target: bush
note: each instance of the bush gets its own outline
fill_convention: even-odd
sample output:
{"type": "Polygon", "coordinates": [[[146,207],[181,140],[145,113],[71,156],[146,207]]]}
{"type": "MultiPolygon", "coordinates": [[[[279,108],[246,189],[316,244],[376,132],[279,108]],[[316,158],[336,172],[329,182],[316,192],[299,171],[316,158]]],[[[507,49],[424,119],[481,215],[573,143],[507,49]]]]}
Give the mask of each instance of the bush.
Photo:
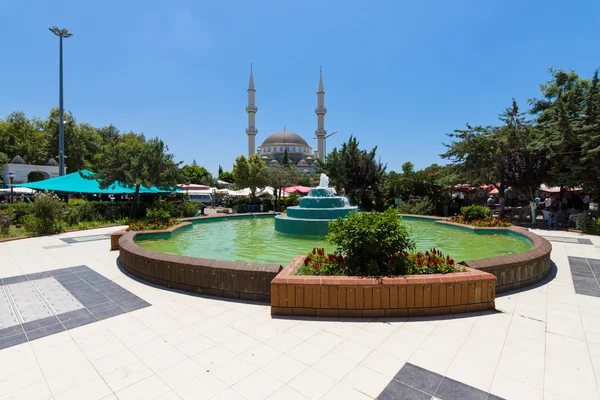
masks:
{"type": "Polygon", "coordinates": [[[284,197],[286,207],[297,206],[299,203],[300,198],[298,194],[294,193],[291,193],[290,195],[285,198],[284,197]]]}
{"type": "Polygon", "coordinates": [[[194,217],[198,211],[201,207],[200,204],[189,201],[185,201],[176,205],[177,214],[171,214],[175,217],[182,218],[194,217]]]}
{"type": "Polygon", "coordinates": [[[34,203],[31,206],[31,213],[24,218],[24,223],[26,230],[34,234],[49,234],[61,232],[63,226],[63,222],[68,212],[68,208],[67,204],[63,202],[54,194],[46,192],[36,194],[34,203]]]}
{"type": "Polygon", "coordinates": [[[422,200],[413,202],[411,201],[406,201],[400,204],[397,208],[399,213],[403,214],[426,215],[434,215],[434,205],[430,199],[426,198],[422,200]]]}
{"type": "Polygon", "coordinates": [[[162,208],[157,207],[157,208],[148,209],[147,211],[146,220],[155,223],[167,223],[171,220],[171,216],[169,212],[166,210],[162,208]]]}
{"type": "Polygon", "coordinates": [[[22,225],[24,221],[25,216],[31,213],[31,203],[19,202],[12,204],[4,204],[0,205],[0,212],[11,215],[13,216],[12,224],[17,225],[22,225]]]}
{"type": "Polygon", "coordinates": [[[386,212],[358,213],[354,212],[350,213],[347,219],[339,218],[329,223],[329,232],[327,236],[328,241],[337,246],[336,255],[343,256],[350,272],[355,275],[389,275],[394,272],[390,261],[395,254],[415,249],[414,243],[410,236],[409,230],[398,217],[396,208],[389,208],[386,212]]]}
{"type": "Polygon", "coordinates": [[[484,219],[490,217],[490,209],[486,207],[475,205],[470,205],[461,208],[461,213],[464,219],[468,221],[479,219],[484,219]]]}
{"type": "Polygon", "coordinates": [[[233,208],[236,204],[236,197],[228,195],[223,197],[223,202],[225,207],[229,208],[233,208]]]}
{"type": "Polygon", "coordinates": [[[270,198],[266,198],[262,200],[263,207],[263,211],[270,211],[274,210],[274,204],[272,199],[270,198]]]}

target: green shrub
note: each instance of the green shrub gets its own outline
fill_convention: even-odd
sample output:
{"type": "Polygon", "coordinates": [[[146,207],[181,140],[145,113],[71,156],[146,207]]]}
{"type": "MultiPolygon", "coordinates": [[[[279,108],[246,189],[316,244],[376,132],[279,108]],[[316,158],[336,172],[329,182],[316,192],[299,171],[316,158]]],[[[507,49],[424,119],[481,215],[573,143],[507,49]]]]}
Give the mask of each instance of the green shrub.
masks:
{"type": "Polygon", "coordinates": [[[297,206],[299,203],[300,198],[298,194],[294,193],[292,193],[285,198],[285,203],[286,207],[297,206]]]}
{"type": "Polygon", "coordinates": [[[21,202],[12,204],[4,204],[0,205],[0,213],[12,215],[13,218],[12,223],[14,225],[23,225],[23,220],[25,216],[31,213],[31,203],[21,202]]]}
{"type": "Polygon", "coordinates": [[[236,198],[233,196],[228,195],[223,197],[224,206],[228,208],[231,208],[235,206],[236,204],[236,198]]]}
{"type": "Polygon", "coordinates": [[[158,208],[147,209],[146,219],[155,223],[167,223],[171,220],[171,216],[170,212],[162,208],[156,207],[158,208]]]}
{"type": "Polygon", "coordinates": [[[54,194],[46,192],[36,194],[34,203],[31,204],[31,213],[25,217],[23,222],[27,231],[33,234],[50,234],[60,232],[63,228],[63,222],[68,212],[68,208],[67,204],[63,202],[54,194]]]}
{"type": "Polygon", "coordinates": [[[266,198],[262,200],[263,207],[263,211],[270,211],[274,210],[274,204],[272,199],[270,198],[266,198]]]}
{"type": "Polygon", "coordinates": [[[328,241],[337,246],[336,255],[343,256],[351,273],[355,275],[392,275],[394,271],[391,261],[394,255],[403,252],[414,250],[414,242],[411,238],[409,230],[398,217],[396,208],[391,208],[384,212],[360,213],[353,212],[345,219],[339,218],[329,223],[329,232],[327,236],[328,241]]]}
{"type": "Polygon", "coordinates": [[[200,208],[200,204],[189,201],[186,201],[176,205],[177,210],[179,211],[177,215],[172,215],[172,216],[180,218],[185,218],[194,217],[200,208]]]}
{"type": "Polygon", "coordinates": [[[406,201],[400,204],[397,208],[400,214],[426,215],[434,215],[434,205],[430,199],[426,198],[422,200],[413,202],[411,201],[406,201]]]}
{"type": "Polygon", "coordinates": [[[490,216],[490,209],[486,207],[475,205],[470,205],[461,208],[461,213],[464,219],[468,221],[479,219],[484,219],[490,216]]]}

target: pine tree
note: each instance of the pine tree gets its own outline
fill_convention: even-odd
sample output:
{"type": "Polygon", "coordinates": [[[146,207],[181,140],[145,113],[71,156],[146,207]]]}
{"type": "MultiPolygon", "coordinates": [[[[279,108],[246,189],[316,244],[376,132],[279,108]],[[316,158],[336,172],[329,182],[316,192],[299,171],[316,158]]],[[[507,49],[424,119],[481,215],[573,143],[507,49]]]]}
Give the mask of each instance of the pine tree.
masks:
{"type": "Polygon", "coordinates": [[[288,155],[287,148],[286,148],[284,152],[284,155],[282,161],[282,165],[285,166],[289,166],[291,162],[288,155]]]}

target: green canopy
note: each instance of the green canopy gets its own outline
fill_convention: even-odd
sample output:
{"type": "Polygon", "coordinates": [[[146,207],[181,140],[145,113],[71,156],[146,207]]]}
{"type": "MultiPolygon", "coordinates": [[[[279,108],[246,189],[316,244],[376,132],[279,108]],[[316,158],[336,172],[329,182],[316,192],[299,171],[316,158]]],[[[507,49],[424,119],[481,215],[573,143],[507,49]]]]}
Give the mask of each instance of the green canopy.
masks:
{"type": "MultiPolygon", "coordinates": [[[[135,194],[135,188],[130,188],[118,182],[107,188],[102,189],[98,181],[93,179],[86,179],[81,176],[79,172],[75,172],[63,176],[35,182],[12,185],[15,187],[23,187],[36,190],[43,190],[60,192],[83,193],[110,194],[135,194]]],[[[171,190],[161,190],[153,186],[152,188],[141,187],[139,194],[149,194],[179,192],[179,189],[171,190]]],[[[86,176],[93,176],[96,174],[88,170],[82,170],[80,173],[86,176]]]]}

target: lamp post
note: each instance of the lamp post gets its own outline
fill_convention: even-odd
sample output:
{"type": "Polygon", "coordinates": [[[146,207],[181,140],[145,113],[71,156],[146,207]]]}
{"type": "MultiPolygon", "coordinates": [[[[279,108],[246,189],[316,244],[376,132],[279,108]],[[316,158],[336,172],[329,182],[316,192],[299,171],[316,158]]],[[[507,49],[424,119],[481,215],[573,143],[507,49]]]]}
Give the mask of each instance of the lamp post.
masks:
{"type": "Polygon", "coordinates": [[[14,172],[10,171],[9,173],[9,177],[11,188],[10,192],[11,194],[11,204],[14,204],[14,196],[13,185],[13,181],[15,176],[14,172]]]}
{"type": "Polygon", "coordinates": [[[63,55],[62,57],[63,49],[63,38],[68,38],[73,35],[66,29],[61,30],[54,26],[48,29],[60,38],[59,67],[59,176],[64,176],[64,120],[63,97],[63,55]]]}
{"type": "MultiPolygon", "coordinates": [[[[323,153],[324,151],[323,158],[324,160],[326,155],[327,154],[326,149],[326,139],[338,133],[339,131],[337,130],[324,137],[323,148],[323,153]]],[[[314,139],[319,139],[315,137],[314,139]]]]}

